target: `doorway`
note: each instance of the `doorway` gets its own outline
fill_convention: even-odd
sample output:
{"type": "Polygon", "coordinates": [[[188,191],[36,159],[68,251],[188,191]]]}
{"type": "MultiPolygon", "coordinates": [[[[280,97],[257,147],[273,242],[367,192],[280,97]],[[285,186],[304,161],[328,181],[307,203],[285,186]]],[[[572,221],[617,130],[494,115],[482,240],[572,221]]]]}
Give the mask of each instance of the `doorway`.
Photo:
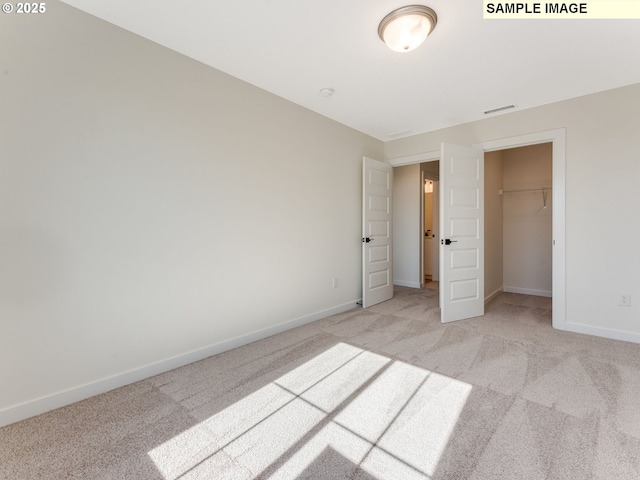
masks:
{"type": "Polygon", "coordinates": [[[439,278],[439,251],[437,238],[439,238],[439,161],[420,164],[421,177],[421,181],[424,186],[424,193],[421,197],[421,202],[420,206],[422,223],[423,241],[421,248],[420,265],[422,266],[421,273],[421,279],[424,284],[431,282],[438,282],[439,278]]]}
{"type": "Polygon", "coordinates": [[[485,304],[503,292],[545,297],[552,297],[552,147],[550,142],[485,153],[485,304]]]}
{"type": "MultiPolygon", "coordinates": [[[[553,193],[552,214],[552,287],[553,307],[552,324],[555,329],[566,330],[566,289],[565,282],[566,262],[565,239],[565,220],[566,216],[565,193],[565,130],[563,128],[472,144],[473,146],[489,152],[545,143],[551,143],[552,159],[552,174],[551,185],[553,193]]],[[[397,167],[412,165],[439,160],[440,156],[439,150],[392,159],[388,161],[392,166],[397,167]]],[[[416,249],[415,261],[418,265],[421,250],[416,249]]],[[[416,221],[416,226],[420,224],[419,216],[416,221]]],[[[398,234],[394,225],[394,237],[398,234]]]]}

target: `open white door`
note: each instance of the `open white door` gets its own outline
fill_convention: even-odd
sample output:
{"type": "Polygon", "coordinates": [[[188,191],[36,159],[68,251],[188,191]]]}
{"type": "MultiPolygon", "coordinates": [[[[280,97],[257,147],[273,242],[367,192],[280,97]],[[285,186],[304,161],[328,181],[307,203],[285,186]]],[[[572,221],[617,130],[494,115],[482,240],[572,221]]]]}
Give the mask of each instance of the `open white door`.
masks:
{"type": "Polygon", "coordinates": [[[470,147],[442,144],[440,166],[440,293],[441,321],[444,323],[484,315],[484,152],[470,147]]]}
{"type": "Polygon", "coordinates": [[[363,162],[363,232],[362,243],[363,265],[363,296],[362,303],[365,308],[393,298],[392,253],[392,189],[393,171],[391,165],[364,157],[363,162]]]}

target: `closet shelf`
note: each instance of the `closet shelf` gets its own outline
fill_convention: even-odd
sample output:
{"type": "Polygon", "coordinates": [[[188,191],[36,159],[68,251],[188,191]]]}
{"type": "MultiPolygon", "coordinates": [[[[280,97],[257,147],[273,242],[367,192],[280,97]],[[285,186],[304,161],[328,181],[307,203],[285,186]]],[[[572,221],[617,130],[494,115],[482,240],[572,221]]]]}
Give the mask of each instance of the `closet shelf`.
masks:
{"type": "Polygon", "coordinates": [[[508,193],[531,192],[543,191],[548,190],[552,190],[552,187],[540,186],[542,187],[528,188],[518,189],[504,190],[500,189],[498,192],[499,196],[500,195],[508,193]]]}
{"type": "Polygon", "coordinates": [[[499,189],[498,194],[501,195],[509,193],[530,192],[536,192],[540,191],[542,195],[543,209],[547,209],[547,192],[553,189],[550,187],[541,186],[541,187],[506,190],[499,189]]]}

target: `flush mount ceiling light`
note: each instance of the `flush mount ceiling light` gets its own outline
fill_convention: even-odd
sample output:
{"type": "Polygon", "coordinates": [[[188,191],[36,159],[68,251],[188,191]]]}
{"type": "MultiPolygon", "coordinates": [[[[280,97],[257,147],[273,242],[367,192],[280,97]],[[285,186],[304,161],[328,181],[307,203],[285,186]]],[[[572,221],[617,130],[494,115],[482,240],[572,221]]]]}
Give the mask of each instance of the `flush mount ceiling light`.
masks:
{"type": "Polygon", "coordinates": [[[383,18],[379,25],[378,30],[379,37],[384,41],[391,50],[398,52],[408,52],[420,46],[435,27],[437,22],[437,15],[431,8],[419,5],[412,5],[403,7],[393,11],[383,18]]]}

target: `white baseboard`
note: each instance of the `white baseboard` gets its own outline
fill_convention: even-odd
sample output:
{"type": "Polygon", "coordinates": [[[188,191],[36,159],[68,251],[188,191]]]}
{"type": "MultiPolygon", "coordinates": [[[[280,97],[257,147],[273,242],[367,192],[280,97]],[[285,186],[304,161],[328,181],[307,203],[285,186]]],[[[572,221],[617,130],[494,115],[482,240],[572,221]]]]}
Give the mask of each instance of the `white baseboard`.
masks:
{"type": "Polygon", "coordinates": [[[0,427],[8,425],[115,389],[183,366],[209,357],[271,336],[357,307],[357,303],[362,300],[354,300],[350,302],[288,321],[228,340],[151,364],[56,393],[5,408],[0,410],[0,427]]]}
{"type": "Polygon", "coordinates": [[[487,304],[505,290],[501,287],[486,297],[485,298],[485,305],[487,305],[487,304]]]}
{"type": "Polygon", "coordinates": [[[511,287],[505,286],[502,291],[509,293],[513,293],[529,295],[545,297],[552,298],[552,291],[544,291],[540,290],[528,289],[516,287],[511,287]]]}
{"type": "Polygon", "coordinates": [[[570,332],[586,334],[601,337],[635,343],[640,343],[640,334],[638,333],[618,330],[592,326],[588,325],[567,322],[565,330],[570,332]]]}
{"type": "Polygon", "coordinates": [[[394,280],[393,283],[394,285],[407,287],[414,288],[421,288],[421,284],[419,282],[415,282],[400,280],[394,280]]]}

